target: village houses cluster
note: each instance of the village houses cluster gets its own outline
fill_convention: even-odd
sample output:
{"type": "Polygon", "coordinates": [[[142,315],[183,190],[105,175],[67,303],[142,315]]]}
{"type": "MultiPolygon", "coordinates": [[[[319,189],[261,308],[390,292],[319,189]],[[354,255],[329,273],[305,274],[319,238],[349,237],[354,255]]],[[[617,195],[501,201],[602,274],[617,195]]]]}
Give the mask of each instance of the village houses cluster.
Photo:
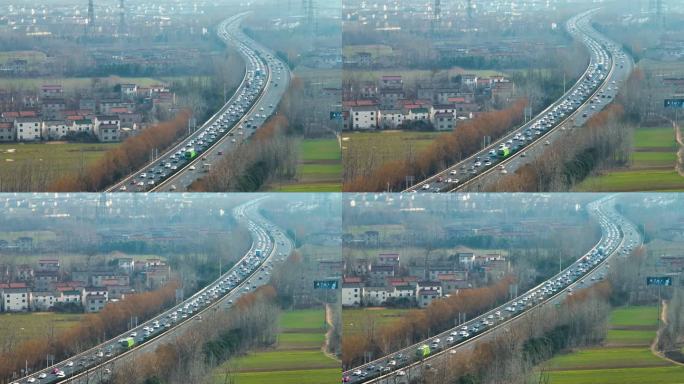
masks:
{"type": "Polygon", "coordinates": [[[135,134],[145,126],[145,113],[155,107],[172,108],[175,104],[175,96],[164,84],[147,87],[140,87],[135,84],[120,84],[113,88],[119,92],[103,92],[87,97],[66,97],[63,85],[42,85],[37,93],[0,90],[0,142],[35,142],[67,139],[71,136],[87,135],[101,142],[117,142],[135,134]]]}
{"type": "Polygon", "coordinates": [[[474,74],[465,73],[454,77],[444,84],[434,84],[430,82],[419,82],[415,87],[408,89],[402,76],[382,76],[379,81],[365,81],[356,86],[348,85],[343,90],[343,129],[351,130],[411,129],[411,124],[421,124],[426,125],[437,131],[453,131],[460,122],[474,118],[483,111],[483,100],[490,102],[509,102],[515,93],[515,84],[503,76],[480,77],[474,74]]]}
{"type": "Polygon", "coordinates": [[[126,296],[137,291],[132,286],[132,280],[139,277],[145,290],[151,290],[159,288],[168,282],[171,273],[169,265],[162,260],[153,258],[142,260],[136,260],[126,257],[119,257],[106,266],[77,268],[66,272],[58,259],[48,258],[38,260],[37,265],[22,264],[14,266],[0,265],[0,312],[53,311],[84,312],[88,313],[99,312],[110,302],[124,300],[126,296]]]}
{"type": "Polygon", "coordinates": [[[499,279],[510,269],[506,257],[500,254],[476,254],[472,252],[462,252],[456,254],[454,258],[426,263],[402,264],[399,253],[380,253],[374,261],[364,258],[357,258],[353,260],[354,265],[345,265],[346,274],[343,279],[342,290],[342,305],[346,307],[369,306],[396,306],[425,308],[435,300],[458,293],[459,290],[473,288],[475,280],[499,279]]]}

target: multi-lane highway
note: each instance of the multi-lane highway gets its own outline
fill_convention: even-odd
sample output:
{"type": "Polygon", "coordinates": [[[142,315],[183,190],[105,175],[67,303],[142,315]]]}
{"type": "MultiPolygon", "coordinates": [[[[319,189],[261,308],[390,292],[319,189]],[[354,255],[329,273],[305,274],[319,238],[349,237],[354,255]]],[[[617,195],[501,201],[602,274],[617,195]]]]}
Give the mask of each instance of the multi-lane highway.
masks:
{"type": "Polygon", "coordinates": [[[184,191],[196,180],[208,172],[223,156],[252,135],[275,111],[290,82],[291,74],[288,66],[269,49],[245,35],[242,31],[240,25],[247,13],[241,13],[222,22],[218,27],[218,35],[227,44],[236,47],[246,63],[245,75],[236,92],[221,109],[189,136],[134,173],[107,189],[108,192],[143,191],[184,191]]]}
{"type": "Polygon", "coordinates": [[[392,353],[363,365],[350,369],[343,373],[343,382],[358,383],[364,382],[381,383],[408,383],[424,374],[424,370],[440,359],[444,359],[455,353],[456,349],[471,345],[473,341],[486,337],[505,326],[514,326],[513,322],[541,306],[560,303],[575,290],[587,287],[605,278],[610,261],[619,256],[628,254],[641,243],[641,238],[635,225],[618,213],[614,208],[615,197],[609,196],[588,204],[587,209],[590,215],[600,224],[602,231],[602,238],[592,249],[556,275],[512,300],[473,319],[401,350],[392,353]]]}
{"type": "Polygon", "coordinates": [[[438,192],[473,191],[484,190],[485,184],[503,175],[512,174],[520,167],[541,155],[546,148],[554,145],[557,140],[565,135],[571,135],[590,118],[608,105],[617,94],[620,86],[627,79],[633,68],[633,61],[622,49],[619,45],[594,30],[590,23],[592,16],[599,10],[591,10],[575,16],[566,23],[566,29],[574,38],[583,42],[590,52],[590,62],[582,77],[559,99],[540,113],[530,121],[507,134],[480,151],[415,185],[403,192],[438,192]]]}
{"type": "Polygon", "coordinates": [[[114,373],[117,360],[128,358],[143,349],[147,350],[188,329],[196,321],[200,321],[202,316],[221,309],[229,310],[233,303],[241,296],[254,290],[269,281],[272,270],[285,261],[292,250],[292,243],[281,230],[258,214],[258,207],[262,199],[258,198],[235,208],[233,214],[237,221],[248,228],[252,237],[252,244],[250,249],[230,270],[183,302],[126,332],[88,350],[12,383],[35,383],[86,382],[90,383],[102,381],[114,373]]]}

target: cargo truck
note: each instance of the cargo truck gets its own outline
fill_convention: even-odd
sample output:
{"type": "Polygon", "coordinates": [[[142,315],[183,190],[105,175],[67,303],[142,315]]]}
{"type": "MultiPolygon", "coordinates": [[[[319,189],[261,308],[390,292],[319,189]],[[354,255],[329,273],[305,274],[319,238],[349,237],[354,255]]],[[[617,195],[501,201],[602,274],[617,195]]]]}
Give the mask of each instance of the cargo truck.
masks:
{"type": "Polygon", "coordinates": [[[128,349],[132,348],[135,344],[135,340],[133,337],[129,337],[120,340],[120,344],[125,348],[128,349]]]}
{"type": "Polygon", "coordinates": [[[430,356],[431,352],[430,347],[426,344],[422,345],[416,350],[416,355],[419,359],[423,359],[430,356]]]}
{"type": "Polygon", "coordinates": [[[195,159],[197,156],[197,152],[194,150],[196,149],[190,149],[185,152],[185,158],[189,160],[195,159]]]}

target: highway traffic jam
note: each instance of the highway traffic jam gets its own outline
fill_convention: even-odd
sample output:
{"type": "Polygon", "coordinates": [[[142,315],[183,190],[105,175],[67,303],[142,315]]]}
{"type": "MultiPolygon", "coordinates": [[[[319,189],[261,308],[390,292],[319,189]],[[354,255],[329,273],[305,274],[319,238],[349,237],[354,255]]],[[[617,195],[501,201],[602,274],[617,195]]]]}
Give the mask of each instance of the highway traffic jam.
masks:
{"type": "Polygon", "coordinates": [[[211,310],[229,309],[240,296],[254,290],[267,282],[274,267],[274,263],[283,262],[289,253],[291,245],[285,234],[257,213],[258,201],[253,201],[235,208],[234,217],[249,229],[253,240],[250,250],[228,271],[212,283],[197,292],[193,296],[172,308],[140,325],[133,327],[127,332],[71,358],[13,383],[57,383],[88,375],[92,383],[96,378],[101,382],[111,375],[115,368],[114,361],[133,349],[148,344],[153,340],[161,340],[163,336],[178,331],[182,325],[190,325],[192,321],[201,321],[203,312],[211,310]]]}
{"type": "MultiPolygon", "coordinates": [[[[203,172],[210,171],[212,162],[224,153],[220,150],[212,158],[208,158],[208,151],[219,143],[225,141],[235,146],[254,133],[275,110],[275,102],[255,110],[255,105],[269,85],[277,88],[281,76],[289,77],[285,64],[242,33],[239,25],[246,14],[240,14],[223,21],[218,28],[218,35],[227,44],[235,46],[243,57],[246,65],[245,75],[242,82],[235,93],[221,109],[204,124],[180,143],[124,180],[111,187],[108,191],[131,192],[141,192],[153,190],[170,177],[185,170],[193,171],[200,167],[203,172]]],[[[176,190],[176,186],[169,186],[171,191],[176,190]]]]}
{"type": "Polygon", "coordinates": [[[616,255],[627,255],[640,244],[640,236],[635,226],[618,213],[614,208],[614,197],[609,197],[587,204],[588,213],[597,220],[602,230],[602,236],[599,242],[588,252],[559,273],[511,301],[464,323],[430,338],[371,362],[344,372],[342,382],[349,383],[371,382],[382,383],[403,383],[425,374],[424,369],[430,369],[429,359],[456,353],[456,348],[501,325],[528,312],[532,308],[546,303],[559,304],[566,297],[572,295],[574,290],[587,287],[596,282],[604,279],[609,268],[609,259],[616,255]]]}
{"type": "MultiPolygon", "coordinates": [[[[624,70],[627,57],[619,46],[598,33],[590,25],[591,17],[595,11],[589,11],[574,17],[567,22],[566,28],[571,35],[585,44],[590,52],[590,62],[582,77],[558,100],[527,123],[475,154],[462,161],[411,187],[403,192],[452,192],[463,187],[465,183],[486,173],[498,171],[502,176],[513,170],[506,167],[505,162],[514,156],[527,157],[527,148],[542,141],[546,147],[552,144],[551,132],[558,130],[570,132],[570,127],[564,123],[574,120],[575,126],[580,126],[589,118],[609,104],[618,92],[618,85],[621,80],[614,80],[613,71],[618,66],[624,70]]],[[[622,75],[624,71],[617,71],[622,75]]]]}

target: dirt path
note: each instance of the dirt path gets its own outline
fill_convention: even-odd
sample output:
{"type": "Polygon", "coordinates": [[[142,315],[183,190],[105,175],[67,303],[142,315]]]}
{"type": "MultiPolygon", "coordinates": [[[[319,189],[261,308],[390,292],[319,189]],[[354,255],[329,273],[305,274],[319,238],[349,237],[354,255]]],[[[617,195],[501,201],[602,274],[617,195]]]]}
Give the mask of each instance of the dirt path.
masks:
{"type": "Polygon", "coordinates": [[[657,356],[675,365],[684,366],[684,363],[671,359],[661,352],[657,350],[658,341],[660,340],[661,331],[667,323],[667,303],[664,299],[662,302],[661,313],[660,312],[661,327],[657,330],[656,337],[650,347],[652,353],[657,356]]]}
{"type": "Polygon", "coordinates": [[[680,147],[677,153],[677,160],[676,169],[680,176],[684,176],[684,140],[682,134],[681,127],[677,125],[673,122],[672,124],[675,132],[675,136],[676,140],[680,147]]]}
{"type": "Polygon", "coordinates": [[[330,339],[334,330],[333,313],[331,306],[329,304],[325,304],[325,312],[326,322],[328,325],[328,329],[325,335],[325,339],[324,344],[322,347],[322,352],[327,356],[336,361],[340,361],[337,357],[329,352],[330,339]]]}

